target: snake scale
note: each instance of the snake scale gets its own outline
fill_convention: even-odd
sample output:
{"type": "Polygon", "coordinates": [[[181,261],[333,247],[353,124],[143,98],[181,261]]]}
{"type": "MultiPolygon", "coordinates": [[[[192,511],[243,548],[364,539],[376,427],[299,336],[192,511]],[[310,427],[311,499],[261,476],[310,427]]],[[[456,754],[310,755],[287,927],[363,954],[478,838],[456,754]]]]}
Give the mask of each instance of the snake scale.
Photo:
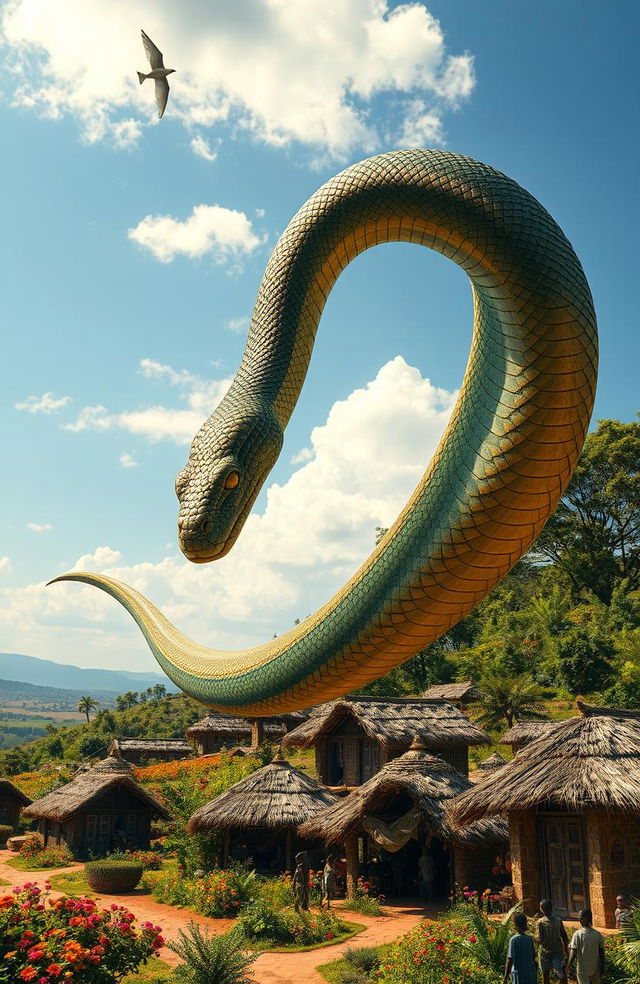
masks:
{"type": "Polygon", "coordinates": [[[207,706],[257,717],[309,706],[344,694],[374,680],[438,638],[472,610],[522,556],[548,519],[569,481],[584,442],[593,405],[597,368],[597,326],[589,287],[573,249],[554,220],[528,192],[494,168],[450,152],[416,150],[384,153],[349,167],[323,185],[294,216],[273,251],[260,286],[242,361],[227,395],[195,436],[187,464],[175,483],[180,503],[179,534],[182,551],[196,563],[222,557],[231,548],[282,446],[283,433],[303,385],[323,307],[336,279],[354,257],[377,244],[400,240],[430,247],[461,265],[471,279],[474,307],[474,331],[468,366],[450,422],[428,469],[392,528],[348,583],[313,615],[278,638],[249,650],[233,652],[211,650],[184,637],[141,593],[106,576],[75,571],[60,578],[87,582],[111,594],[133,615],[161,667],[182,690],[207,706]]]}

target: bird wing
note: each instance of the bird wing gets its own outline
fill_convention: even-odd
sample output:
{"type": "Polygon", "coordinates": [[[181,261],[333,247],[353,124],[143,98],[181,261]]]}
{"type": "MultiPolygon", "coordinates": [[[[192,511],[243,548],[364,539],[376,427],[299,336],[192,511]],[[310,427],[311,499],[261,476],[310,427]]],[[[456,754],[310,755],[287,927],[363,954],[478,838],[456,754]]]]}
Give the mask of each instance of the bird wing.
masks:
{"type": "Polygon", "coordinates": [[[164,68],[163,60],[163,56],[160,51],[142,29],[141,34],[144,47],[147,56],[152,70],[160,68],[164,68]]]}
{"type": "Polygon", "coordinates": [[[159,113],[159,118],[162,118],[166,107],[170,89],[169,84],[166,78],[155,80],[155,92],[157,105],[159,113]]]}

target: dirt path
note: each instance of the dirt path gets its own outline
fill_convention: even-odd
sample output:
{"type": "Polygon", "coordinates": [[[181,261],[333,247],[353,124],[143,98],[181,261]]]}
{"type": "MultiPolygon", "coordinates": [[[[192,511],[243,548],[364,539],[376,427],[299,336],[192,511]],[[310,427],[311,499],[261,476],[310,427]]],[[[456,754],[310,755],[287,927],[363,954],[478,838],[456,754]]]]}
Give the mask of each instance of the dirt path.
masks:
{"type": "MultiPolygon", "coordinates": [[[[321,984],[323,978],[315,971],[317,966],[340,957],[347,945],[376,945],[389,942],[406,933],[427,916],[435,917],[438,913],[435,908],[431,911],[409,905],[397,905],[390,909],[391,915],[384,917],[371,917],[345,913],[345,919],[365,925],[366,929],[346,943],[302,953],[262,953],[252,966],[256,984],[321,984]]],[[[178,938],[179,931],[192,921],[213,934],[222,934],[234,924],[234,920],[209,918],[156,902],[145,892],[136,890],[128,894],[109,895],[103,894],[97,897],[106,907],[113,902],[129,907],[140,922],[149,921],[162,927],[162,934],[168,942],[178,938]]],[[[79,870],[77,865],[46,871],[25,872],[9,867],[6,862],[17,855],[5,850],[0,850],[0,878],[16,887],[32,881],[43,887],[49,877],[79,870]]],[[[174,967],[180,960],[171,950],[164,948],[161,952],[162,960],[174,967]]],[[[10,890],[8,886],[0,886],[0,895],[10,890]]],[[[56,897],[64,893],[52,890],[51,895],[56,897]]]]}

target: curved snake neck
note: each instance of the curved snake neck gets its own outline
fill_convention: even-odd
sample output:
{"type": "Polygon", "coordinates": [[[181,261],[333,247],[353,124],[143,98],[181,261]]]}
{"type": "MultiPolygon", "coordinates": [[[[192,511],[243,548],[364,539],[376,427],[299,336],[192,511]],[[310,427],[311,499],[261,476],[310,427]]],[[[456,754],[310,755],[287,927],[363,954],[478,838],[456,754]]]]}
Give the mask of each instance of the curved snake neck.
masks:
{"type": "Polygon", "coordinates": [[[259,647],[239,652],[217,652],[188,640],[140,593],[105,576],[73,572],[60,579],[82,580],[110,593],[133,614],[163,670],[180,688],[201,702],[225,710],[260,716],[303,707],[339,696],[374,680],[442,635],[473,609],[525,552],[554,509],[569,480],[584,442],[594,399],[597,356],[596,322],[589,288],[578,259],[557,224],[532,196],[500,172],[460,155],[431,151],[400,151],[376,156],[346,169],[318,190],[291,221],[272,254],[260,286],[243,359],[228,394],[194,439],[188,464],[178,479],[181,545],[190,558],[205,561],[229,550],[281,448],[282,434],[302,388],[324,304],[337,277],[354,257],[375,244],[402,240],[430,247],[459,263],[471,279],[474,303],[474,333],[468,366],[451,420],[429,467],[394,526],[350,581],[316,613],[284,635],[259,647]],[[224,486],[231,471],[239,476],[237,489],[224,486]]]}

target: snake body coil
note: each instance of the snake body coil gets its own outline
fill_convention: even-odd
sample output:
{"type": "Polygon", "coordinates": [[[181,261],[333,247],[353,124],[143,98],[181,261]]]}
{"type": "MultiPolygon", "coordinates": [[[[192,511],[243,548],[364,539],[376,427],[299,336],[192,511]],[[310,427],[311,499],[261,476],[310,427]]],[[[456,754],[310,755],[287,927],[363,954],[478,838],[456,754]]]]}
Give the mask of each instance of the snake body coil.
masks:
{"type": "Polygon", "coordinates": [[[401,240],[430,247],[457,262],[471,279],[474,303],[474,334],[468,366],[450,423],[425,474],[394,526],[350,581],[321,609],[284,635],[257,648],[235,652],[212,651],[185,638],[142,594],[108,577],[74,572],[63,578],[88,582],[110,593],[132,613],[164,671],[183,691],[213,708],[259,716],[311,705],[343,694],[377,678],[441,636],[474,608],[525,552],[551,514],[568,483],[586,437],[596,383],[597,331],[590,291],[578,259],[557,224],[530,194],[493,168],[451,153],[419,150],[387,153],[351,166],[320,188],[294,217],[273,252],[260,287],[243,359],[228,394],[194,439],[187,466],[178,477],[180,545],[190,559],[202,563],[228,552],[281,448],[283,432],[303,385],[323,307],[336,278],[356,255],[377,244],[401,240]]]}

